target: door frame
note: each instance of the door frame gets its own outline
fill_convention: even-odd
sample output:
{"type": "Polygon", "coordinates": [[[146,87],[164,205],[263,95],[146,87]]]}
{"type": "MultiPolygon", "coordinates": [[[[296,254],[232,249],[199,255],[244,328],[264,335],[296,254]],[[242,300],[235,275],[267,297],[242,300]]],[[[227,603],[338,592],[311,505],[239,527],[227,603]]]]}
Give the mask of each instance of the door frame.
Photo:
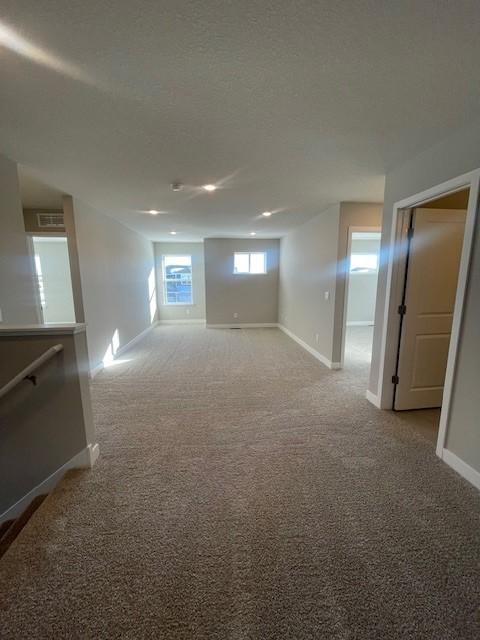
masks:
{"type": "MultiPolygon", "coordinates": [[[[342,330],[341,355],[341,361],[340,368],[344,368],[347,322],[348,297],[350,282],[350,266],[351,254],[352,236],[354,232],[376,232],[381,234],[382,230],[382,226],[349,226],[348,228],[347,249],[345,267],[345,279],[344,302],[343,307],[342,330]]],[[[377,283],[377,291],[378,289],[378,281],[377,283]]]]}
{"type": "Polygon", "coordinates": [[[66,232],[40,232],[30,231],[25,233],[27,240],[27,245],[29,257],[32,267],[34,279],[34,290],[36,313],[39,324],[45,324],[44,316],[40,296],[36,266],[35,261],[34,237],[54,237],[52,238],[64,237],[67,239],[67,247],[68,245],[68,240],[66,232]]]}
{"type": "Polygon", "coordinates": [[[393,409],[393,399],[394,385],[391,378],[394,374],[398,347],[398,334],[400,326],[400,316],[397,311],[401,300],[403,286],[402,277],[407,251],[407,244],[404,240],[404,231],[402,223],[404,218],[404,211],[418,207],[434,199],[466,189],[470,189],[465,226],[464,240],[462,250],[448,356],[436,452],[443,459],[449,418],[451,399],[456,370],[459,340],[463,316],[463,310],[471,260],[475,225],[479,203],[480,181],[480,168],[447,181],[394,203],[388,255],[386,291],[382,327],[378,390],[376,399],[368,392],[369,399],[381,409],[393,409]]]}

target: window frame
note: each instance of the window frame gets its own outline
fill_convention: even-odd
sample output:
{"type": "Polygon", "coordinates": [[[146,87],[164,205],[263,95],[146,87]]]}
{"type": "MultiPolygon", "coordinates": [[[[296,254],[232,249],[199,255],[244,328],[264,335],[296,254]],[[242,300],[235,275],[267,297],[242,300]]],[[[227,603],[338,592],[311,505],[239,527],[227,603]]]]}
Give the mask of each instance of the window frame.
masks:
{"type": "Polygon", "coordinates": [[[166,306],[173,306],[177,307],[184,306],[194,306],[194,299],[193,276],[193,258],[191,254],[185,254],[175,253],[173,254],[162,254],[162,259],[161,263],[162,267],[162,273],[163,305],[166,306]],[[167,285],[165,265],[165,258],[171,258],[169,257],[184,258],[190,258],[191,280],[191,302],[169,302],[167,298],[167,285]]]}
{"type": "Polygon", "coordinates": [[[233,257],[233,275],[257,276],[266,275],[268,274],[267,263],[267,251],[235,251],[233,257]],[[251,254],[262,254],[264,257],[264,272],[254,272],[250,271],[251,265],[251,254]],[[235,255],[249,255],[249,270],[240,272],[235,271],[235,255]]]}

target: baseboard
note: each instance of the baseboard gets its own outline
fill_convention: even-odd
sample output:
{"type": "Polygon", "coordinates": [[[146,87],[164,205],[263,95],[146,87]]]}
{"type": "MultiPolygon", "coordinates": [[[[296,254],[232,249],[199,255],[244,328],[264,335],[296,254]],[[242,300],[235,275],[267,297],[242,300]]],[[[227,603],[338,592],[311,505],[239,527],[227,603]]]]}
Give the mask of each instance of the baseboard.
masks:
{"type": "MultiPolygon", "coordinates": [[[[119,348],[116,353],[114,359],[116,359],[141,340],[152,330],[159,324],[157,320],[128,342],[120,347],[119,348]]],[[[102,361],[91,368],[90,373],[90,379],[92,379],[101,372],[104,368],[104,362],[102,361]]]]}
{"type": "Polygon", "coordinates": [[[117,358],[128,350],[141,340],[157,326],[158,322],[159,321],[155,321],[148,327],[132,339],[127,343],[119,348],[115,354],[115,359],[117,358]]]}
{"type": "Polygon", "coordinates": [[[205,328],[214,329],[225,329],[238,328],[242,329],[251,328],[275,328],[278,326],[277,323],[233,323],[231,324],[207,324],[205,328]]]}
{"type": "Polygon", "coordinates": [[[157,324],[164,325],[206,325],[206,319],[190,319],[186,318],[184,319],[159,320],[157,324]]]}
{"type": "Polygon", "coordinates": [[[449,450],[444,448],[440,456],[442,460],[460,475],[478,489],[480,489],[480,472],[477,471],[449,450]]]}
{"type": "Polygon", "coordinates": [[[369,390],[366,391],[366,396],[367,400],[377,408],[381,408],[380,398],[369,390]]]}
{"type": "Polygon", "coordinates": [[[372,320],[370,321],[347,321],[346,325],[347,327],[354,326],[374,326],[374,321],[372,320]]]}
{"type": "Polygon", "coordinates": [[[341,369],[341,363],[337,362],[333,362],[325,356],[310,346],[304,341],[288,329],[282,325],[278,323],[277,327],[293,340],[323,364],[330,369],[341,369]]]}
{"type": "Polygon", "coordinates": [[[97,442],[94,446],[90,444],[63,465],[31,490],[13,505],[0,515],[0,524],[5,521],[15,519],[22,514],[36,496],[50,493],[53,489],[60,481],[67,471],[74,469],[91,468],[99,457],[99,446],[97,442]]]}
{"type": "Polygon", "coordinates": [[[90,371],[90,379],[92,379],[96,377],[104,368],[104,366],[103,362],[100,362],[100,363],[93,367],[90,371]]]}

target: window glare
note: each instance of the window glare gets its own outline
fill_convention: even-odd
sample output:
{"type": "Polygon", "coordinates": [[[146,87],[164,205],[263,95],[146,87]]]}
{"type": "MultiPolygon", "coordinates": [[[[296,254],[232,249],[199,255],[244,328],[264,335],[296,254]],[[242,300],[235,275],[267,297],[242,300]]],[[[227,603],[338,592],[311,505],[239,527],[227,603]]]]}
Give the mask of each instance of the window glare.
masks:
{"type": "Polygon", "coordinates": [[[354,273],[358,273],[375,272],[378,270],[378,255],[374,253],[364,254],[358,254],[352,253],[350,263],[350,272],[354,273]]]}
{"type": "Polygon", "coordinates": [[[182,256],[166,255],[162,257],[163,274],[164,296],[164,303],[168,305],[171,304],[193,304],[192,285],[192,261],[191,256],[182,256]]]}
{"type": "Polygon", "coordinates": [[[234,253],[234,273],[237,274],[266,274],[266,252],[256,252],[254,253],[234,253]]]}
{"type": "Polygon", "coordinates": [[[265,253],[250,253],[250,273],[265,273],[265,253]]]}
{"type": "Polygon", "coordinates": [[[249,253],[236,253],[234,256],[234,273],[249,273],[249,253]]]}

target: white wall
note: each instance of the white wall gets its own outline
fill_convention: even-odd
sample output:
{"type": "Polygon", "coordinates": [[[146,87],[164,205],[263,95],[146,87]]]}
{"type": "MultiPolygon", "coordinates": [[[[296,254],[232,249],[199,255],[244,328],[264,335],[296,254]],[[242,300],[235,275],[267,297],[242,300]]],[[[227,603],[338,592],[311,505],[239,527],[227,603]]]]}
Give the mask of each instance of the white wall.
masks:
{"type": "Polygon", "coordinates": [[[278,315],[279,240],[211,238],[205,240],[206,315],[207,324],[259,324],[276,323],[278,315]],[[267,260],[267,274],[234,274],[234,252],[266,252],[267,260]],[[235,312],[239,317],[234,317],[235,312]]]}
{"type": "Polygon", "coordinates": [[[337,248],[339,228],[340,205],[336,204],[301,226],[293,230],[281,240],[279,303],[279,322],[331,362],[333,351],[333,336],[335,305],[335,292],[337,269],[337,248]],[[329,299],[325,300],[325,292],[329,292],[329,299]]]}
{"type": "Polygon", "coordinates": [[[10,323],[31,324],[39,321],[36,303],[36,295],[33,260],[29,254],[24,226],[16,164],[0,154],[0,309],[4,323],[10,323]]]}
{"type": "MultiPolygon", "coordinates": [[[[452,404],[448,425],[447,448],[480,473],[480,434],[479,421],[480,405],[478,392],[480,375],[480,225],[477,218],[473,252],[461,336],[461,343],[458,354],[456,379],[454,383],[452,404]]],[[[455,133],[435,146],[412,158],[401,166],[387,174],[382,239],[382,250],[387,256],[394,203],[460,175],[480,167],[480,121],[455,133]]],[[[380,350],[386,286],[386,260],[380,270],[377,301],[373,356],[369,389],[373,394],[377,395],[380,357],[380,350]]],[[[387,340],[395,340],[398,336],[390,335],[387,340]]]]}
{"type": "Polygon", "coordinates": [[[205,307],[205,270],[204,247],[203,242],[189,243],[182,243],[165,242],[161,243],[154,243],[157,280],[157,290],[158,310],[159,320],[163,322],[185,320],[205,320],[206,316],[205,307]],[[162,267],[162,255],[190,255],[192,258],[192,281],[193,301],[193,305],[165,305],[164,300],[163,280],[162,267]]]}
{"type": "MultiPolygon", "coordinates": [[[[369,323],[373,325],[374,321],[377,286],[378,276],[378,272],[372,273],[354,273],[349,273],[348,280],[347,324],[369,323]]],[[[373,253],[379,256],[380,244],[380,240],[352,239],[351,246],[351,253],[373,253]]]]}
{"type": "Polygon", "coordinates": [[[73,203],[81,284],[85,316],[90,364],[92,369],[99,365],[108,353],[122,347],[151,325],[156,317],[156,293],[153,248],[152,242],[116,221],[98,212],[75,198],[73,203]]]}
{"type": "Polygon", "coordinates": [[[59,238],[33,237],[35,255],[39,257],[45,301],[43,308],[43,319],[45,323],[64,323],[75,322],[75,317],[67,242],[67,238],[59,238]]]}

